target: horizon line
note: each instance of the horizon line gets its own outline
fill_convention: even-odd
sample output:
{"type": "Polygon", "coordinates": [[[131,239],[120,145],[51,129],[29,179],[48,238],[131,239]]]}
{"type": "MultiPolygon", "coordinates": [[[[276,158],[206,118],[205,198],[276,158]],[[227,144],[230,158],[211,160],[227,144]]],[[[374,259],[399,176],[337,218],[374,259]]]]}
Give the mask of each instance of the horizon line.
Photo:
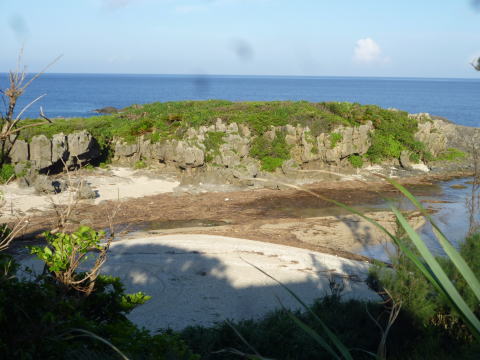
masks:
{"type": "MultiPolygon", "coordinates": [[[[42,75],[115,75],[138,76],[163,76],[167,77],[171,76],[186,77],[196,77],[200,78],[205,77],[226,77],[263,78],[341,78],[382,79],[396,79],[400,80],[409,79],[413,80],[417,79],[430,80],[480,80],[480,77],[445,77],[423,76],[370,76],[348,75],[283,75],[261,74],[198,74],[193,73],[189,74],[173,73],[125,73],[115,72],[111,73],[107,72],[47,72],[42,75]]],[[[27,75],[34,74],[38,74],[39,72],[32,71],[26,73],[27,75]]],[[[0,74],[9,74],[9,72],[4,72],[0,71],[0,74]]]]}

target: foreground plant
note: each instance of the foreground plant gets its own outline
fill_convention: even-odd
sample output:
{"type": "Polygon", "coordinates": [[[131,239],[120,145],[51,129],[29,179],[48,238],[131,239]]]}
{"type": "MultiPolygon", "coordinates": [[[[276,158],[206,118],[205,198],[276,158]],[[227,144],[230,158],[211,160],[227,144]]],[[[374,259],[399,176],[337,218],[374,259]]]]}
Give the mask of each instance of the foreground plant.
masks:
{"type": "MultiPolygon", "coordinates": [[[[402,255],[408,258],[433,287],[447,302],[453,311],[460,316],[469,329],[476,342],[480,344],[480,321],[475,313],[480,303],[480,282],[465,260],[448,240],[426,210],[416,198],[403,186],[391,179],[384,178],[405,196],[421,213],[432,225],[433,230],[449,261],[456,269],[464,281],[467,287],[474,295],[477,305],[472,309],[449,278],[437,259],[428,248],[426,244],[409,223],[402,213],[394,206],[390,207],[405,234],[409,242],[404,238],[393,234],[375,220],[346,205],[306,189],[290,184],[281,184],[289,187],[306,192],[316,197],[328,201],[349,211],[368,221],[387,235],[398,248],[402,255]],[[415,251],[410,247],[414,247],[415,251]]],[[[316,331],[292,314],[290,318],[335,359],[353,359],[352,353],[324,323],[320,318],[313,314],[315,319],[321,326],[322,332],[316,331]]],[[[369,353],[373,358],[386,359],[386,338],[391,326],[391,322],[383,333],[380,345],[377,354],[369,353]]],[[[294,292],[267,273],[255,266],[260,271],[275,281],[289,292],[308,313],[312,311],[294,292]]],[[[397,317],[400,310],[394,307],[391,313],[392,322],[397,317]]]]}
{"type": "Polygon", "coordinates": [[[53,234],[50,231],[43,234],[48,245],[44,247],[36,246],[31,247],[31,253],[35,255],[44,262],[49,271],[53,274],[56,279],[67,288],[71,288],[85,293],[89,295],[93,289],[100,270],[106,260],[107,252],[113,237],[109,237],[105,244],[101,244],[101,240],[105,238],[105,232],[98,232],[86,226],[81,226],[78,230],[70,234],[65,232],[53,234]],[[88,259],[88,254],[94,251],[98,252],[94,263],[88,271],[84,273],[78,272],[80,266],[88,259]]]}
{"type": "Polygon", "coordinates": [[[0,93],[6,108],[5,112],[0,114],[0,142],[1,146],[0,161],[0,167],[8,160],[9,153],[22,130],[47,124],[53,122],[44,115],[42,108],[40,108],[40,116],[43,120],[22,124],[22,115],[33,105],[45,96],[46,94],[39,96],[25,106],[15,115],[17,104],[19,100],[29,86],[51,66],[60,59],[61,55],[55,59],[41,71],[28,79],[26,69],[22,64],[23,50],[21,48],[18,58],[16,70],[9,72],[8,77],[9,86],[3,89],[0,86],[0,93]]]}

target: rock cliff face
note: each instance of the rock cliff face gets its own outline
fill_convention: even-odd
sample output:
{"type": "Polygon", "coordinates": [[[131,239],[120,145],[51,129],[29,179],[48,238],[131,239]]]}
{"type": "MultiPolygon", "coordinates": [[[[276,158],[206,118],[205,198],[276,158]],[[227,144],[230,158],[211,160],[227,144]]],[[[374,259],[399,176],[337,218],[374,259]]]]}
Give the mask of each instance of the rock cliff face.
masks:
{"type": "MultiPolygon", "coordinates": [[[[292,169],[319,169],[331,167],[353,168],[347,160],[352,155],[362,156],[367,153],[371,144],[371,134],[375,130],[371,122],[355,127],[339,126],[328,133],[324,133],[314,136],[308,127],[288,125],[284,126],[272,127],[261,136],[265,139],[258,139],[246,125],[234,123],[228,124],[218,118],[214,125],[188,129],[181,139],[164,139],[155,143],[143,136],[139,136],[134,143],[128,143],[121,139],[113,139],[111,147],[113,158],[116,163],[133,166],[140,161],[165,168],[190,177],[195,176],[198,181],[228,183],[248,183],[247,179],[255,177],[262,171],[262,163],[251,154],[255,142],[260,140],[270,143],[280,136],[289,154],[290,160],[284,162],[276,173],[285,175],[292,169]]],[[[32,169],[46,173],[60,170],[64,163],[70,167],[80,166],[98,158],[101,154],[98,142],[86,131],[78,131],[68,135],[56,134],[50,139],[43,135],[34,136],[29,143],[18,139],[10,150],[11,161],[15,164],[29,163],[32,169]]],[[[480,130],[458,126],[442,120],[433,119],[427,114],[412,114],[419,122],[419,128],[415,138],[424,143],[429,151],[435,156],[450,147],[455,147],[465,150],[467,142],[480,140],[480,130]]],[[[412,169],[407,151],[396,161],[407,169],[412,169]]],[[[263,172],[263,177],[270,175],[263,172]]]]}
{"type": "Polygon", "coordinates": [[[16,164],[29,163],[31,168],[40,172],[54,172],[62,169],[66,165],[70,167],[80,166],[93,160],[100,156],[100,148],[96,140],[86,131],[80,131],[67,135],[61,134],[56,134],[50,139],[43,135],[34,136],[29,143],[23,140],[17,140],[12,147],[9,155],[12,163],[16,164]]]}

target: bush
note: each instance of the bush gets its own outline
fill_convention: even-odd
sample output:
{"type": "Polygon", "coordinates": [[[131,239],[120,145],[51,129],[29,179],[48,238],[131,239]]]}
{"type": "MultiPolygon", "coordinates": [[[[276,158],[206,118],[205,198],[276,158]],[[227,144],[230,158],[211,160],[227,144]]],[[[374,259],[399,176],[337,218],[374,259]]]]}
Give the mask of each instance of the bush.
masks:
{"type": "MultiPolygon", "coordinates": [[[[378,320],[383,327],[386,323],[386,309],[382,304],[355,300],[343,301],[337,296],[328,296],[316,301],[312,306],[312,310],[343,343],[351,350],[355,359],[373,359],[363,351],[376,352],[381,337],[381,333],[370,316],[378,320]]],[[[307,360],[316,359],[331,359],[332,357],[298,326],[285,310],[278,310],[268,314],[259,320],[251,320],[236,322],[232,325],[256,351],[266,358],[307,360]]],[[[393,326],[387,341],[388,359],[424,359],[427,353],[429,358],[444,359],[459,359],[467,351],[457,341],[446,341],[441,330],[431,326],[424,326],[414,322],[408,312],[402,311],[393,326]]],[[[181,337],[194,352],[198,353],[206,360],[218,360],[235,358],[231,353],[219,351],[223,349],[236,349],[248,354],[253,351],[243,343],[233,329],[228,324],[220,324],[214,327],[208,328],[198,326],[185,328],[181,333],[181,337]]],[[[295,312],[294,314],[319,334],[323,334],[323,330],[310,313],[295,312]]]]}
{"type": "Polygon", "coordinates": [[[402,144],[402,143],[396,140],[394,136],[389,134],[387,135],[375,132],[372,138],[372,143],[366,155],[372,162],[376,163],[380,162],[385,159],[392,158],[399,158],[402,150],[406,149],[402,144]]]}
{"type": "MultiPolygon", "coordinates": [[[[380,291],[384,288],[388,290],[392,297],[402,302],[402,309],[411,314],[414,319],[425,326],[429,325],[441,327],[446,330],[448,336],[459,341],[471,341],[472,339],[467,327],[463,323],[457,313],[452,311],[446,299],[439,294],[416,266],[405,255],[401,254],[392,259],[393,271],[380,264],[372,267],[368,282],[374,290],[380,291]]],[[[448,258],[439,257],[438,260],[444,269],[448,277],[454,283],[460,294],[466,302],[473,310],[475,314],[480,315],[480,305],[463,277],[448,258]]],[[[477,278],[480,278],[480,234],[476,234],[466,238],[460,246],[460,254],[471,268],[477,278]]]]}
{"type": "Polygon", "coordinates": [[[252,142],[249,155],[261,161],[262,166],[262,170],[272,172],[283,164],[284,161],[290,158],[290,147],[285,140],[285,133],[277,131],[274,140],[270,141],[263,136],[257,136],[252,142]]]}
{"type": "Polygon", "coordinates": [[[107,345],[75,330],[81,329],[101,337],[118,348],[131,359],[180,359],[191,360],[198,359],[177,335],[165,332],[153,336],[146,330],[140,329],[126,318],[126,314],[149,299],[142,294],[126,294],[124,287],[118,278],[107,276],[99,276],[90,295],[71,289],[66,290],[49,272],[39,276],[22,279],[14,276],[19,266],[11,257],[0,254],[0,345],[1,357],[7,359],[73,359],[86,358],[117,359],[118,355],[107,345]]]}
{"type": "Polygon", "coordinates": [[[361,168],[363,165],[363,160],[362,156],[358,155],[351,155],[348,159],[351,165],[355,168],[361,168]]]}
{"type": "Polygon", "coordinates": [[[216,156],[220,154],[220,146],[225,143],[224,139],[225,133],[223,132],[207,132],[205,136],[204,145],[205,145],[206,159],[207,162],[211,162],[215,157],[216,156]]]}
{"type": "Polygon", "coordinates": [[[466,157],[466,153],[462,151],[455,148],[449,148],[444,152],[440,153],[437,157],[436,160],[445,161],[452,161],[462,159],[466,157]]]}
{"type": "Polygon", "coordinates": [[[138,160],[140,161],[135,162],[134,167],[134,169],[143,169],[147,167],[147,164],[142,160],[138,160]]]}
{"type": "Polygon", "coordinates": [[[416,163],[416,164],[420,162],[420,155],[417,153],[413,153],[411,154],[410,154],[409,158],[411,162],[416,163]]]}
{"type": "Polygon", "coordinates": [[[262,159],[261,163],[262,163],[261,169],[265,171],[272,172],[276,170],[277,168],[281,167],[284,161],[283,159],[270,157],[271,156],[267,156],[263,158],[262,159]]]}
{"type": "Polygon", "coordinates": [[[2,183],[6,183],[6,182],[14,177],[15,177],[15,170],[13,165],[11,164],[3,164],[1,168],[0,169],[0,180],[2,183]]]}
{"type": "Polygon", "coordinates": [[[330,145],[331,149],[335,148],[336,144],[341,141],[343,140],[343,136],[339,133],[331,133],[330,136],[330,145]]]}

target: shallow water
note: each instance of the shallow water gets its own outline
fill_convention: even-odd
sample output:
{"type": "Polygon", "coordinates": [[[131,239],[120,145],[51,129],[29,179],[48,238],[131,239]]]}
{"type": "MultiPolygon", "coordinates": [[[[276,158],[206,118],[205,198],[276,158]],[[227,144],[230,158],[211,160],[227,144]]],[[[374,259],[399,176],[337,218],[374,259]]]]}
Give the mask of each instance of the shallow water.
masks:
{"type": "MultiPolygon", "coordinates": [[[[417,197],[427,209],[433,210],[432,218],[445,235],[454,245],[458,246],[460,242],[464,240],[468,232],[470,223],[470,216],[466,206],[466,200],[471,197],[472,184],[468,184],[473,178],[461,178],[438,183],[430,187],[430,189],[422,188],[422,192],[426,191],[427,193],[423,195],[417,195],[417,197]],[[451,188],[457,185],[463,185],[463,188],[451,188]]],[[[433,253],[440,255],[445,254],[435,237],[430,223],[425,223],[418,231],[433,253]]],[[[385,261],[389,261],[387,251],[394,251],[393,246],[388,246],[386,251],[384,245],[375,245],[361,250],[359,254],[385,261]]],[[[397,205],[402,209],[414,209],[408,200],[399,198],[397,205]]],[[[378,204],[378,208],[385,208],[389,206],[385,203],[383,204],[378,204]]],[[[412,191],[419,190],[415,186],[408,189],[412,191]]],[[[475,220],[479,221],[479,214],[476,214],[475,220]]]]}

